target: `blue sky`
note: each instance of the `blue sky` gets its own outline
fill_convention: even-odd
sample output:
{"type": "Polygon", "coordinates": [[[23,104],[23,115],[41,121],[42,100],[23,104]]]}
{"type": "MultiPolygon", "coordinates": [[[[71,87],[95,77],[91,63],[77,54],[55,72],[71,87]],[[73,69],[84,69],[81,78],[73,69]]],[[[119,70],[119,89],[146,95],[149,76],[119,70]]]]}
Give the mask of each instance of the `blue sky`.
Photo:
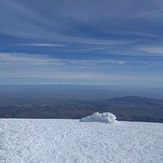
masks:
{"type": "Polygon", "coordinates": [[[92,0],[88,1],[84,0],[48,0],[44,1],[36,0],[0,0],[0,83],[60,83],[91,84],[102,84],[135,85],[146,85],[154,87],[163,87],[163,10],[163,0],[92,0]]]}

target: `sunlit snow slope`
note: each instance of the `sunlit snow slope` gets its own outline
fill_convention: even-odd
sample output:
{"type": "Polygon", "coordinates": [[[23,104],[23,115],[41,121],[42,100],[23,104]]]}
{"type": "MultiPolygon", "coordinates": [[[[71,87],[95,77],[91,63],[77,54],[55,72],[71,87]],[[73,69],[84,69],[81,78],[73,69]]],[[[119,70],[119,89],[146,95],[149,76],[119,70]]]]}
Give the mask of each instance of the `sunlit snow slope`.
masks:
{"type": "Polygon", "coordinates": [[[125,122],[121,122],[113,124],[108,124],[97,122],[81,122],[78,120],[65,120],[59,119],[50,120],[18,119],[0,119],[0,163],[130,163],[163,163],[163,124],[153,123],[125,122]]]}

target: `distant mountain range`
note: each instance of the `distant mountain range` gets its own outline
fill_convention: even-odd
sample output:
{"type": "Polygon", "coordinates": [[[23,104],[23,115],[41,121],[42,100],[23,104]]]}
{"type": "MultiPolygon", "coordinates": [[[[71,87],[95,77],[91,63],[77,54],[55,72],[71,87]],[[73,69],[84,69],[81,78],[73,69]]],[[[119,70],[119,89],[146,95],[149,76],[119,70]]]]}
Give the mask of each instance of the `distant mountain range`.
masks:
{"type": "Polygon", "coordinates": [[[120,97],[103,100],[95,102],[96,107],[101,108],[101,111],[109,111],[117,115],[118,119],[122,120],[139,121],[146,121],[159,122],[163,122],[163,100],[159,99],[155,99],[146,97],[134,96],[129,96],[125,97],[120,97]]]}

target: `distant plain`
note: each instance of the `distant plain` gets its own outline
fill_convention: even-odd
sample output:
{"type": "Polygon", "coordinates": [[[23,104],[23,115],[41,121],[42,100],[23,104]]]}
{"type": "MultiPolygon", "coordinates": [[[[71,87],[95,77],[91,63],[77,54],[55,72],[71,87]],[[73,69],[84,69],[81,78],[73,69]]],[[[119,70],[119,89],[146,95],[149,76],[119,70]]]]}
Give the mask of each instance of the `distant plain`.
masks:
{"type": "Polygon", "coordinates": [[[104,86],[96,85],[92,86],[88,85],[0,85],[0,118],[65,118],[70,118],[77,119],[91,114],[97,111],[100,112],[111,112],[117,116],[118,120],[131,121],[163,122],[163,89],[145,88],[141,88],[129,86],[104,86]]]}

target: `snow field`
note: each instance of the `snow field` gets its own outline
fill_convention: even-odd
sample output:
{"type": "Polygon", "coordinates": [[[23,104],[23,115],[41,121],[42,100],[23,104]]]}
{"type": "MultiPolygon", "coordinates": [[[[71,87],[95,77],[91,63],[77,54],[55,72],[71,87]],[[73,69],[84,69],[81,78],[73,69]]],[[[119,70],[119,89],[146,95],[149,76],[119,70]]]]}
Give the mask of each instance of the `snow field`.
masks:
{"type": "Polygon", "coordinates": [[[78,120],[49,119],[48,119],[0,119],[0,163],[163,163],[163,124],[154,123],[124,122],[110,124],[95,122],[81,122],[78,120]]]}

